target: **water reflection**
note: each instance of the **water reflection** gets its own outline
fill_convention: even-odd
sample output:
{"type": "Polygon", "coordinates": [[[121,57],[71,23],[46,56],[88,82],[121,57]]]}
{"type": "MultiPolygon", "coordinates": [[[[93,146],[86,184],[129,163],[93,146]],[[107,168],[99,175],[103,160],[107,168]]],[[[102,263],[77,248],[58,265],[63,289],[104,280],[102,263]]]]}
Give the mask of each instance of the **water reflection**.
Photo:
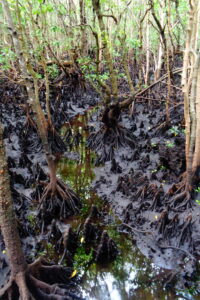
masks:
{"type": "Polygon", "coordinates": [[[93,172],[94,164],[93,166],[94,158],[94,153],[89,150],[86,146],[86,140],[88,136],[87,124],[89,112],[84,115],[78,116],[74,121],[73,119],[73,123],[63,127],[62,132],[63,136],[67,139],[67,143],[68,149],[73,154],[74,158],[65,158],[61,159],[58,169],[58,175],[60,175],[62,179],[70,184],[78,195],[83,199],[88,199],[91,197],[90,192],[90,187],[91,183],[95,176],[93,172]]]}
{"type": "MultiPolygon", "coordinates": [[[[193,296],[190,294],[197,292],[188,290],[184,292],[177,291],[173,289],[168,290],[163,287],[162,280],[169,270],[163,270],[157,267],[148,259],[142,255],[126,234],[119,234],[116,230],[114,218],[113,223],[106,226],[108,232],[118,245],[120,252],[117,259],[111,264],[105,267],[101,267],[96,264],[92,264],[89,269],[84,271],[81,283],[82,292],[84,297],[89,300],[128,300],[132,299],[143,300],[157,300],[192,299],[200,299],[200,296],[193,296]]],[[[77,118],[73,123],[71,128],[72,132],[71,138],[73,146],[70,147],[70,151],[78,153],[78,159],[73,160],[69,158],[62,159],[59,165],[58,174],[64,181],[69,183],[82,199],[83,202],[82,217],[74,217],[68,220],[73,226],[77,227],[81,218],[87,216],[89,209],[93,203],[98,205],[102,205],[101,200],[91,191],[90,187],[94,177],[93,169],[94,155],[86,146],[88,116],[86,115],[77,118]]],[[[63,128],[63,134],[66,135],[67,129],[63,128]]]]}
{"type": "Polygon", "coordinates": [[[116,242],[120,248],[120,254],[117,260],[107,267],[101,267],[94,264],[86,272],[83,278],[83,283],[82,287],[84,296],[88,299],[93,300],[99,300],[103,299],[110,300],[149,299],[177,299],[175,291],[166,291],[162,286],[160,277],[160,281],[158,276],[162,276],[159,269],[154,266],[150,261],[140,254],[126,235],[120,235],[116,242]]]}

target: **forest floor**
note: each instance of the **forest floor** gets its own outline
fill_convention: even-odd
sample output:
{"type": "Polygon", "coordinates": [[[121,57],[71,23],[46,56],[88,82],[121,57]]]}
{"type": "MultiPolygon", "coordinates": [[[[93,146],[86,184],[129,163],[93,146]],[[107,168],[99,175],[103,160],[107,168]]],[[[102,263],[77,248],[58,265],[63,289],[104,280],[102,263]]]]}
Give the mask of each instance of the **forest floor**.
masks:
{"type": "MultiPolygon", "coordinates": [[[[189,290],[189,296],[178,296],[176,293],[166,299],[199,299],[200,287],[198,280],[198,264],[200,253],[200,185],[196,184],[192,193],[192,200],[187,203],[180,200],[172,201],[172,195],[178,191],[176,185],[181,181],[180,176],[185,172],[185,155],[184,148],[185,138],[183,116],[183,106],[180,85],[180,76],[176,75],[174,79],[173,100],[170,106],[171,125],[165,123],[166,84],[161,82],[145,93],[142,98],[137,98],[131,115],[128,109],[123,111],[120,116],[117,131],[105,130],[105,125],[101,121],[102,107],[96,94],[90,89],[84,90],[82,86],[65,85],[54,88],[51,95],[52,111],[53,120],[56,128],[60,133],[66,145],[66,151],[61,161],[68,160],[66,181],[71,183],[70,178],[70,166],[78,166],[77,170],[81,173],[81,160],[86,171],[93,169],[95,176],[91,173],[86,185],[77,182],[77,172],[72,184],[79,187],[78,192],[83,204],[79,216],[74,218],[71,210],[67,219],[59,221],[47,217],[44,221],[38,212],[39,202],[44,186],[43,182],[48,178],[48,171],[43,151],[35,128],[27,124],[27,117],[24,102],[26,98],[21,88],[14,84],[2,82],[0,94],[1,104],[0,118],[5,130],[4,134],[13,196],[19,227],[24,249],[28,262],[32,262],[37,257],[41,255],[47,255],[57,263],[61,261],[71,269],[71,277],[68,281],[69,289],[81,296],[81,290],[77,287],[82,284],[80,278],[74,271],[73,260],[79,256],[79,262],[82,266],[82,271],[87,268],[95,261],[99,263],[115,261],[117,255],[121,256],[119,240],[106,229],[107,224],[112,225],[116,233],[122,232],[128,241],[128,235],[144,256],[156,266],[162,269],[162,273],[157,271],[152,282],[160,281],[164,287],[169,289],[175,286],[179,290],[189,290]],[[62,232],[69,234],[69,224],[78,219],[78,226],[72,227],[68,244],[62,232]],[[82,189],[92,189],[94,201],[87,203],[87,194],[82,189]],[[92,142],[99,137],[101,141],[99,148],[94,146],[92,142]],[[89,146],[96,150],[95,154],[89,150],[89,146]],[[128,139],[123,138],[127,134],[128,139]],[[63,250],[66,245],[67,251],[63,250]],[[75,151],[79,148],[80,152],[75,151]]],[[[4,285],[9,273],[9,269],[3,242],[1,237],[0,244],[0,286],[4,285]]],[[[137,294],[132,286],[132,295],[122,296],[118,299],[134,299],[137,294]]],[[[41,99],[44,93],[41,89],[41,99]]],[[[58,176],[62,176],[58,169],[58,176]]]]}

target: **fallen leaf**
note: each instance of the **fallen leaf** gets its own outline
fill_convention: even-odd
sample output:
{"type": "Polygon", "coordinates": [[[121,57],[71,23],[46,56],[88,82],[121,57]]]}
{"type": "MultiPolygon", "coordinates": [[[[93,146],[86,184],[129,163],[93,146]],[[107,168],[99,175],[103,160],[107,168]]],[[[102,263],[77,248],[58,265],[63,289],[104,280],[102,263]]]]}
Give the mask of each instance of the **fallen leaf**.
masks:
{"type": "Polygon", "coordinates": [[[71,275],[70,278],[72,278],[76,276],[77,272],[77,270],[74,270],[71,275]]]}

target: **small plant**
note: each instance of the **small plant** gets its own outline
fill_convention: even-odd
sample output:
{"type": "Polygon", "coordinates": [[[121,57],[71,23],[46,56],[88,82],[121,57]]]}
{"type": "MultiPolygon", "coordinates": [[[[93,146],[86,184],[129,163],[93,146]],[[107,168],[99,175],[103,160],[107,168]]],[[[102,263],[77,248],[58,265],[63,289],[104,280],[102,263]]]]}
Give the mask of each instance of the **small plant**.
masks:
{"type": "Polygon", "coordinates": [[[11,61],[15,62],[16,57],[15,53],[9,48],[11,47],[5,47],[0,50],[0,65],[2,70],[9,70],[7,69],[11,68],[11,61]]]}
{"type": "Polygon", "coordinates": [[[108,80],[109,79],[109,75],[108,72],[105,72],[101,75],[99,75],[99,78],[104,81],[108,80]]]}
{"type": "Polygon", "coordinates": [[[47,254],[46,250],[42,250],[44,251],[38,251],[37,253],[37,257],[41,257],[46,255],[47,254]]]}
{"type": "Polygon", "coordinates": [[[126,78],[126,74],[122,73],[118,73],[118,77],[121,78],[127,79],[126,78]]]}
{"type": "Polygon", "coordinates": [[[160,166],[160,170],[164,171],[165,169],[166,171],[166,167],[162,165],[160,166]]]}
{"type": "Polygon", "coordinates": [[[195,192],[200,193],[200,186],[196,188],[195,191],[195,192]]]}
{"type": "Polygon", "coordinates": [[[55,64],[52,65],[47,67],[47,71],[49,75],[49,76],[51,79],[55,79],[59,74],[59,70],[57,65],[55,64]]]}
{"type": "Polygon", "coordinates": [[[87,267],[91,261],[93,257],[93,252],[92,248],[88,254],[87,254],[84,248],[84,247],[80,246],[82,247],[77,248],[77,250],[74,256],[74,266],[75,270],[79,269],[83,269],[87,267]]]}
{"type": "Polygon", "coordinates": [[[185,135],[186,134],[186,130],[184,129],[182,129],[182,133],[185,135]]]}
{"type": "Polygon", "coordinates": [[[156,173],[157,171],[157,169],[153,169],[152,171],[151,169],[151,173],[156,173]]]}
{"type": "Polygon", "coordinates": [[[32,226],[35,226],[36,224],[36,216],[33,214],[31,214],[27,216],[27,219],[32,226]]]}
{"type": "Polygon", "coordinates": [[[178,136],[176,135],[180,134],[181,131],[180,130],[178,127],[179,126],[173,126],[173,127],[169,129],[169,132],[173,134],[174,136],[178,136]]]}
{"type": "Polygon", "coordinates": [[[200,204],[200,200],[198,199],[196,199],[195,201],[199,206],[200,204]]]}
{"type": "Polygon", "coordinates": [[[154,149],[157,145],[157,144],[152,142],[151,145],[154,149]]]}
{"type": "Polygon", "coordinates": [[[54,259],[56,254],[56,252],[54,244],[45,241],[44,246],[44,250],[42,250],[38,253],[40,253],[40,256],[44,256],[48,255],[49,259],[54,259]]]}
{"type": "Polygon", "coordinates": [[[174,142],[170,141],[166,141],[166,146],[169,148],[173,148],[175,146],[174,142]]]}

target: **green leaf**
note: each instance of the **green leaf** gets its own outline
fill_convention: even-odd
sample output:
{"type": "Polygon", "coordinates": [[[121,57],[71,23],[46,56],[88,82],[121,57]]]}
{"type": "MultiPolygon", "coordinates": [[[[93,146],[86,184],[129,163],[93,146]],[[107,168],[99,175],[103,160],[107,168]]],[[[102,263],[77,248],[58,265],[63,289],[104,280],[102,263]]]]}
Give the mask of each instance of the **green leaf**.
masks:
{"type": "Polygon", "coordinates": [[[37,9],[33,9],[32,13],[34,14],[32,15],[39,15],[40,13],[40,9],[38,7],[37,9]]]}

